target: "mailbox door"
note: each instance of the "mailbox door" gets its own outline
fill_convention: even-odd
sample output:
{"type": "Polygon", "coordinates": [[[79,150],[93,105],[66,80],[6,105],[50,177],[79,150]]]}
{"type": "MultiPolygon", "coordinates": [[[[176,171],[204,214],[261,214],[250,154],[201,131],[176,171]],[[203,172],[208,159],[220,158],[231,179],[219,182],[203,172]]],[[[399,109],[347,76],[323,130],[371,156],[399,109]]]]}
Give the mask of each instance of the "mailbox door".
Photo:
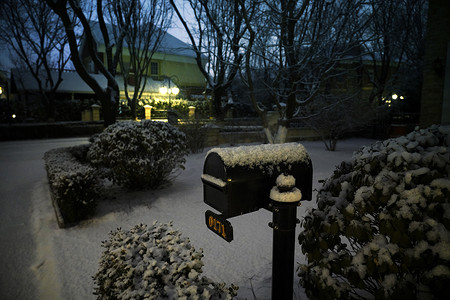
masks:
{"type": "Polygon", "coordinates": [[[229,181],[227,185],[228,191],[229,206],[228,217],[236,216],[247,213],[253,212],[265,207],[264,202],[265,204],[267,196],[264,195],[264,177],[258,172],[250,171],[252,170],[239,171],[239,174],[236,174],[236,170],[233,170],[234,178],[229,181]]]}
{"type": "Polygon", "coordinates": [[[228,213],[228,203],[226,189],[220,189],[220,188],[204,182],[203,186],[204,188],[204,202],[218,211],[225,215],[228,213]]]}

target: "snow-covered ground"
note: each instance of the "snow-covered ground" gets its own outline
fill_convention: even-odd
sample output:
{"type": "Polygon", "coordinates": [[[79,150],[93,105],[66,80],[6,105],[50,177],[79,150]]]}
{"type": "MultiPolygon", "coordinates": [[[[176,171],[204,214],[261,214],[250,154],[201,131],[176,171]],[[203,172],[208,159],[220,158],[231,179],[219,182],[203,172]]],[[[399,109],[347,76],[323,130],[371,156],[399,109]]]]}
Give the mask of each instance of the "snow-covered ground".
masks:
{"type": "MultiPolygon", "coordinates": [[[[109,199],[101,201],[95,217],[69,229],[58,229],[49,194],[48,184],[44,174],[44,164],[41,157],[33,156],[32,168],[36,168],[39,178],[31,187],[31,216],[33,256],[32,268],[37,280],[38,299],[95,299],[93,293],[94,285],[92,277],[96,272],[102,251],[101,242],[107,239],[109,232],[120,227],[127,230],[138,224],[151,224],[156,220],[160,222],[173,221],[175,227],[191,240],[196,249],[204,248],[204,274],[214,280],[237,284],[240,287],[238,297],[250,299],[271,299],[272,230],[268,225],[272,218],[271,213],[263,210],[229,219],[234,229],[234,239],[230,244],[210,231],[205,224],[205,211],[211,208],[203,202],[203,194],[201,177],[205,155],[208,148],[202,153],[187,156],[186,168],[171,184],[158,190],[129,192],[116,187],[109,189],[109,199]]],[[[334,152],[325,151],[322,142],[302,142],[313,161],[314,188],[320,188],[318,180],[327,178],[340,162],[351,158],[353,152],[363,145],[368,145],[375,141],[366,139],[350,139],[338,142],[338,150],[334,152]]],[[[304,290],[298,285],[298,276],[292,275],[295,282],[295,299],[305,299],[304,290]]],[[[307,208],[315,205],[315,201],[302,203],[298,210],[298,217],[302,218],[307,208]]],[[[300,247],[296,242],[296,262],[305,262],[300,247]]],[[[15,143],[0,143],[1,151],[14,148],[5,146],[15,143]]],[[[72,143],[86,143],[85,139],[75,139],[72,143]]],[[[60,146],[66,146],[69,139],[63,139],[60,146]]],[[[52,141],[52,146],[58,147],[57,139],[52,141]]],[[[29,147],[26,142],[20,142],[22,147],[29,147]]]]}

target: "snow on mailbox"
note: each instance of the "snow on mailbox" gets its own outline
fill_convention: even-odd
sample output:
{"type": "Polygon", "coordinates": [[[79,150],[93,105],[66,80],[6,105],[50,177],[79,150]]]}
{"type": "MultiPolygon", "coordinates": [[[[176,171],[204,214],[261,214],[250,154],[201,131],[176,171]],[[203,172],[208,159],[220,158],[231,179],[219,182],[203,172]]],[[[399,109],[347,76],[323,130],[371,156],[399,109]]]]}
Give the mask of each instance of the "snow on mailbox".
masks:
{"type": "Polygon", "coordinates": [[[269,209],[271,190],[279,174],[290,174],[296,179],[295,187],[301,190],[302,200],[312,200],[312,164],[309,155],[304,147],[298,143],[288,143],[286,144],[268,144],[253,146],[246,146],[226,148],[214,148],[208,152],[205,160],[202,178],[204,190],[204,202],[220,212],[224,218],[229,218],[264,208],[269,209]]]}

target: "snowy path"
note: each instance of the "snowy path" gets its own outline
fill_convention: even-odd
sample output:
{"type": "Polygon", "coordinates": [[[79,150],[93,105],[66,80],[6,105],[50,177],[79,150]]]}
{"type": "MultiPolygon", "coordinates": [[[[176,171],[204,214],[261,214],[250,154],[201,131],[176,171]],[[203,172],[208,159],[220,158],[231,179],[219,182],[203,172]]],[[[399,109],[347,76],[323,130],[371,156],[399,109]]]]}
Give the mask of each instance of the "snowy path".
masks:
{"type": "Polygon", "coordinates": [[[42,157],[45,152],[55,147],[68,146],[83,143],[88,139],[72,139],[43,140],[33,141],[0,142],[0,265],[1,269],[0,276],[0,299],[38,299],[39,289],[34,270],[41,266],[35,265],[36,259],[35,254],[37,245],[34,239],[34,221],[33,217],[36,213],[33,205],[36,189],[45,188],[46,176],[42,157]]]}
{"type": "MultiPolygon", "coordinates": [[[[204,275],[216,280],[239,285],[239,297],[253,299],[253,291],[259,299],[270,299],[272,247],[272,232],[268,225],[272,217],[270,213],[262,210],[242,216],[229,219],[234,229],[234,241],[228,243],[210,232],[205,225],[204,212],[211,208],[204,204],[200,177],[206,152],[188,156],[185,170],[168,187],[154,191],[127,192],[117,188],[110,191],[111,199],[100,203],[97,214],[94,218],[75,227],[63,230],[58,228],[50,201],[42,156],[49,149],[83,143],[87,139],[64,139],[58,140],[12,142],[0,143],[0,181],[1,221],[0,260],[2,268],[0,284],[0,299],[94,299],[92,277],[95,273],[102,250],[100,242],[108,238],[108,233],[118,227],[129,229],[138,223],[149,224],[156,220],[163,222],[174,221],[174,226],[190,239],[195,247],[204,249],[204,275]]],[[[315,188],[319,187],[317,180],[326,178],[341,161],[350,159],[354,150],[361,146],[370,144],[373,140],[351,139],[338,144],[338,152],[326,152],[321,142],[303,142],[313,161],[315,188]]],[[[299,218],[303,215],[307,207],[314,205],[313,201],[302,204],[298,211],[299,218]]],[[[294,276],[296,289],[296,298],[303,296],[303,290],[297,285],[298,277],[294,276]]],[[[304,262],[298,243],[296,249],[296,262],[304,262]]]]}

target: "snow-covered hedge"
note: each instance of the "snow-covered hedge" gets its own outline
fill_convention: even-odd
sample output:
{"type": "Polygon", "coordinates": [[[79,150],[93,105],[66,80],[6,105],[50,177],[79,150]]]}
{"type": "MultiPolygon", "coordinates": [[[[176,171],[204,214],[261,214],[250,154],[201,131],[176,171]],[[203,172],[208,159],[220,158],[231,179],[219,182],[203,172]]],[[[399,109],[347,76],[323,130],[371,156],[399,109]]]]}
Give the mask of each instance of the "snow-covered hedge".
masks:
{"type": "Polygon", "coordinates": [[[308,262],[299,267],[300,281],[311,299],[351,298],[428,299],[447,299],[450,281],[450,127],[433,126],[428,129],[417,129],[406,136],[377,143],[369,147],[364,147],[355,153],[352,161],[341,165],[318,193],[317,208],[309,211],[302,222],[303,231],[298,238],[308,262]]]}
{"type": "Polygon", "coordinates": [[[172,224],[160,224],[156,222],[151,226],[138,225],[128,231],[118,230],[110,233],[110,239],[103,242],[104,251],[101,258],[98,271],[94,278],[96,286],[95,293],[99,299],[213,299],[230,299],[236,295],[237,286],[226,287],[224,283],[217,283],[204,276],[201,276],[203,263],[201,259],[203,256],[202,251],[195,251],[188,238],[182,237],[180,232],[173,229],[172,224]]]}
{"type": "Polygon", "coordinates": [[[184,167],[185,160],[184,157],[187,153],[185,135],[172,125],[166,123],[144,120],[141,122],[134,122],[130,121],[118,122],[108,127],[100,134],[95,137],[88,153],[89,160],[96,166],[108,169],[107,177],[117,184],[125,186],[129,188],[155,188],[165,181],[169,180],[174,170],[184,167]]]}
{"type": "Polygon", "coordinates": [[[73,223],[85,219],[94,213],[97,202],[103,191],[99,178],[97,169],[89,165],[86,161],[86,155],[89,145],[81,145],[73,147],[53,149],[44,154],[44,159],[51,190],[54,199],[57,203],[65,223],[73,223]]]}

